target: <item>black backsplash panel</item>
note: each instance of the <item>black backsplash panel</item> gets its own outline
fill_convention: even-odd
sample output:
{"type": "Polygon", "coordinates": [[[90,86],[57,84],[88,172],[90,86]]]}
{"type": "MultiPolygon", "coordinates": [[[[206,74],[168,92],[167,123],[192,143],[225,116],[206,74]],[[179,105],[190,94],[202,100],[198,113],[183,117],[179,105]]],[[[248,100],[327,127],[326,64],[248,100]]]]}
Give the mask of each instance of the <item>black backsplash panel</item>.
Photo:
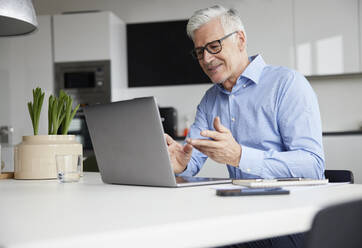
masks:
{"type": "Polygon", "coordinates": [[[199,65],[198,61],[194,60],[189,52],[194,48],[192,40],[189,39],[186,33],[186,28],[187,20],[160,22],[127,24],[128,70],[129,87],[155,86],[178,85],[185,85],[211,83],[209,79],[204,73],[199,65]]]}

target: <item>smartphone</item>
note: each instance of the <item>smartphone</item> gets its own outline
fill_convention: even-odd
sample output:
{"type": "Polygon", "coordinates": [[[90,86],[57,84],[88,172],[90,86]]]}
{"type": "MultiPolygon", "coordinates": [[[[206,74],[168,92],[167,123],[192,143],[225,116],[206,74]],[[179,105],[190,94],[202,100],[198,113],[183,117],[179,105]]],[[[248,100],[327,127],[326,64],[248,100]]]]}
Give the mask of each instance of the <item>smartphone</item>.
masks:
{"type": "Polygon", "coordinates": [[[216,191],[216,195],[221,196],[241,196],[260,195],[269,195],[286,194],[290,194],[289,190],[286,190],[279,187],[275,187],[277,188],[252,188],[232,189],[217,189],[216,191]]]}

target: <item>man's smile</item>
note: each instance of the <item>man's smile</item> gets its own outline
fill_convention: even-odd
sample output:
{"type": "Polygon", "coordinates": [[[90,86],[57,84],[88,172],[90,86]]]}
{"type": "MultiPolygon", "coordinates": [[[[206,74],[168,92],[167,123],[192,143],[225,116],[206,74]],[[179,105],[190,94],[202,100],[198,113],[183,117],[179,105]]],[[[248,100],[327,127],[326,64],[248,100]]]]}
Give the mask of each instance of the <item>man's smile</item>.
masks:
{"type": "Polygon", "coordinates": [[[220,64],[214,65],[210,65],[206,67],[208,69],[206,70],[212,73],[215,73],[217,70],[222,64],[221,62],[220,64]]]}

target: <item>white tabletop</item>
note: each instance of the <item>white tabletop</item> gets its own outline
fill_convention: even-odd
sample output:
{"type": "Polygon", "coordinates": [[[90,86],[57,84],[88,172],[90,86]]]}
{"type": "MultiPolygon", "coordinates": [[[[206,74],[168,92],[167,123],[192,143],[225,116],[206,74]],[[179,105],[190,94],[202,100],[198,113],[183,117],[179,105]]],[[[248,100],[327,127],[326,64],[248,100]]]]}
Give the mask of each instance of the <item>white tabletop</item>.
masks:
{"type": "Polygon", "coordinates": [[[311,187],[307,189],[293,190],[290,195],[283,195],[236,197],[220,197],[215,195],[214,185],[184,188],[166,188],[112,185],[102,183],[98,173],[86,173],[79,183],[61,184],[54,180],[0,180],[0,247],[130,247],[207,247],[247,241],[287,234],[308,231],[315,213],[323,207],[335,203],[362,198],[362,185],[336,185],[328,187],[311,187]]]}

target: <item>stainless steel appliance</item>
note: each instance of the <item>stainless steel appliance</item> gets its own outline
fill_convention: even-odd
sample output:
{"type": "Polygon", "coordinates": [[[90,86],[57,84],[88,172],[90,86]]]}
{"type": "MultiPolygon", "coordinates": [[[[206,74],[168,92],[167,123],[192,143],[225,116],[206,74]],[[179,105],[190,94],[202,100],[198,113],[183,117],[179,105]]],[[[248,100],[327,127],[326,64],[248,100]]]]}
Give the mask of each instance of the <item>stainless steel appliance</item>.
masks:
{"type": "Polygon", "coordinates": [[[85,119],[83,108],[80,108],[80,109],[70,124],[68,134],[72,134],[75,135],[77,141],[81,143],[83,146],[83,153],[85,157],[87,157],[91,155],[93,155],[93,148],[88,129],[85,119]]]}
{"type": "Polygon", "coordinates": [[[62,89],[74,98],[74,104],[80,104],[84,105],[100,103],[107,103],[111,102],[111,86],[110,63],[109,59],[104,61],[94,61],[72,62],[55,63],[55,80],[56,82],[55,89],[57,93],[62,89]]]}
{"type": "Polygon", "coordinates": [[[175,139],[177,136],[177,111],[175,108],[171,107],[159,107],[159,110],[163,127],[165,133],[169,134],[171,137],[175,139]]]}
{"type": "Polygon", "coordinates": [[[73,108],[78,104],[82,105],[70,125],[68,133],[75,135],[77,140],[83,145],[84,156],[89,156],[93,154],[93,149],[83,111],[84,106],[102,103],[111,103],[111,81],[110,60],[105,60],[103,61],[91,61],[55,63],[55,89],[57,94],[59,94],[60,90],[63,90],[74,99],[73,104],[73,108]]]}

